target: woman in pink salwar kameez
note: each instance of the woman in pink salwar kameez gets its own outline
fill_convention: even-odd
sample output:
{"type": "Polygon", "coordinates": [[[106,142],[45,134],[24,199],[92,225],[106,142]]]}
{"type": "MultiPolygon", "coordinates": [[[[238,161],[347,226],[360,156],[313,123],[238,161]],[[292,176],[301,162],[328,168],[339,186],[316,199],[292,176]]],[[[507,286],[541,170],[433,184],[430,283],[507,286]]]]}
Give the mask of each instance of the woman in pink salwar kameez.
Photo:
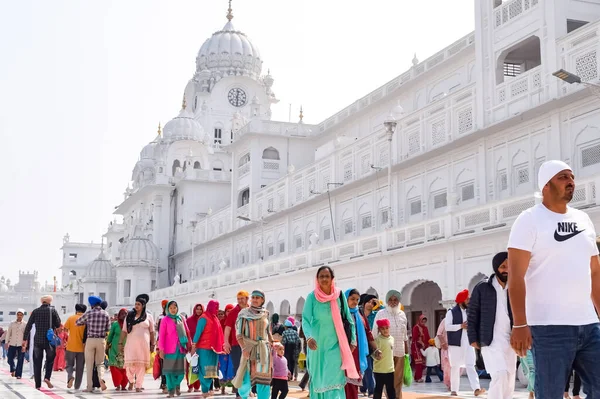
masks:
{"type": "Polygon", "coordinates": [[[120,350],[124,350],[124,364],[129,382],[128,390],[132,390],[135,382],[136,392],[141,392],[145,374],[150,362],[150,354],[155,350],[155,342],[154,321],[151,315],[146,313],[146,304],[150,298],[145,294],[141,294],[136,299],[135,305],[134,309],[130,311],[126,317],[126,327],[122,332],[121,341],[119,344],[120,350]],[[126,336],[126,343],[123,349],[123,341],[126,336]]]}
{"type": "Polygon", "coordinates": [[[447,337],[444,320],[442,320],[438,328],[436,336],[440,342],[441,350],[441,366],[443,373],[444,378],[443,379],[444,384],[447,386],[448,390],[450,390],[450,380],[451,368],[449,360],[448,349],[448,344],[447,337]]]}

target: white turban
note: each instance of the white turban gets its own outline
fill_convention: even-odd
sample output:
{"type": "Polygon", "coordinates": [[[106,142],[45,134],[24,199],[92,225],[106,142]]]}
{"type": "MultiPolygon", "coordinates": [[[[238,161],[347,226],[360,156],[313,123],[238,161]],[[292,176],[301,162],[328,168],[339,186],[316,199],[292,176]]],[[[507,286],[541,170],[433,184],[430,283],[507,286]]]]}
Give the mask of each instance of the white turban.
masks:
{"type": "Polygon", "coordinates": [[[50,304],[53,300],[53,297],[50,295],[45,295],[41,297],[41,301],[42,303],[46,303],[50,304]]]}
{"type": "Polygon", "coordinates": [[[555,176],[562,171],[567,170],[572,171],[571,167],[563,161],[557,160],[553,160],[545,162],[541,165],[538,174],[538,187],[541,194],[546,184],[555,176]]]}

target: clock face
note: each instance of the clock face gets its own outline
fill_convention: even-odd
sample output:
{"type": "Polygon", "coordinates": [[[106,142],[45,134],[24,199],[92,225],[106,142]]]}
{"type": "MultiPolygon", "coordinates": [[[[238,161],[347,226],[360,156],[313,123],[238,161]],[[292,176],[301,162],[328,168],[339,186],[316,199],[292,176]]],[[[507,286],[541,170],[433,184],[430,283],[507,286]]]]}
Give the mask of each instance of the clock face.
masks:
{"type": "Polygon", "coordinates": [[[231,105],[232,105],[236,107],[241,107],[245,105],[247,101],[247,96],[243,89],[238,88],[234,88],[229,91],[228,95],[228,99],[231,105]]]}

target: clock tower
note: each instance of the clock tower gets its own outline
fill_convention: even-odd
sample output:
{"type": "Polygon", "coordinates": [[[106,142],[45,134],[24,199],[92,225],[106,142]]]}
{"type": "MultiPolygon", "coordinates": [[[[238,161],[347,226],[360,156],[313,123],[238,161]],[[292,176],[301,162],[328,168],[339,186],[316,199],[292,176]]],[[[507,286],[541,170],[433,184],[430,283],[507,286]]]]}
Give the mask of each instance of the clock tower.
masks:
{"type": "Polygon", "coordinates": [[[262,75],[263,60],[258,49],[243,32],[236,29],[233,24],[233,13],[230,2],[224,27],[206,40],[199,50],[196,60],[196,69],[194,75],[187,85],[184,94],[187,104],[190,104],[195,118],[211,136],[215,149],[233,142],[235,128],[232,122],[235,116],[236,122],[249,121],[252,117],[269,120],[271,116],[271,105],[278,102],[272,90],[274,80],[270,74],[262,75]]]}

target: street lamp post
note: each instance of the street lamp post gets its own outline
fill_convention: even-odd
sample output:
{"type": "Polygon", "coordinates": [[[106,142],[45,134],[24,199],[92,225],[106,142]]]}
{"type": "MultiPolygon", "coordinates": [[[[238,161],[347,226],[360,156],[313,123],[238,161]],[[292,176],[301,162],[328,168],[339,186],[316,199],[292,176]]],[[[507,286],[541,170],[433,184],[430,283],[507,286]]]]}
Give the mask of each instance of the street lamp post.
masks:
{"type": "Polygon", "coordinates": [[[191,268],[192,274],[196,273],[196,269],[194,265],[194,257],[195,245],[194,240],[195,236],[195,232],[197,224],[197,220],[191,220],[190,223],[189,227],[191,231],[191,258],[192,256],[191,263],[191,268]]]}
{"type": "Polygon", "coordinates": [[[587,82],[582,81],[581,77],[565,70],[561,69],[552,74],[552,75],[565,82],[569,84],[580,84],[590,89],[593,94],[600,98],[600,85],[595,83],[587,82]]]}
{"type": "MultiPolygon", "coordinates": [[[[333,236],[334,242],[337,242],[336,237],[334,220],[332,210],[330,191],[329,187],[332,186],[342,186],[343,184],[344,183],[330,182],[332,183],[327,183],[327,192],[329,205],[330,217],[331,225],[333,236]]],[[[310,190],[310,194],[317,195],[322,194],[321,192],[313,191],[315,190],[310,190]]]]}
{"type": "Polygon", "coordinates": [[[385,129],[388,142],[388,194],[389,204],[388,227],[393,228],[392,213],[392,164],[393,166],[392,158],[392,154],[393,150],[392,145],[392,139],[397,127],[397,118],[403,114],[403,109],[399,104],[391,111],[387,119],[383,122],[385,129]]]}

